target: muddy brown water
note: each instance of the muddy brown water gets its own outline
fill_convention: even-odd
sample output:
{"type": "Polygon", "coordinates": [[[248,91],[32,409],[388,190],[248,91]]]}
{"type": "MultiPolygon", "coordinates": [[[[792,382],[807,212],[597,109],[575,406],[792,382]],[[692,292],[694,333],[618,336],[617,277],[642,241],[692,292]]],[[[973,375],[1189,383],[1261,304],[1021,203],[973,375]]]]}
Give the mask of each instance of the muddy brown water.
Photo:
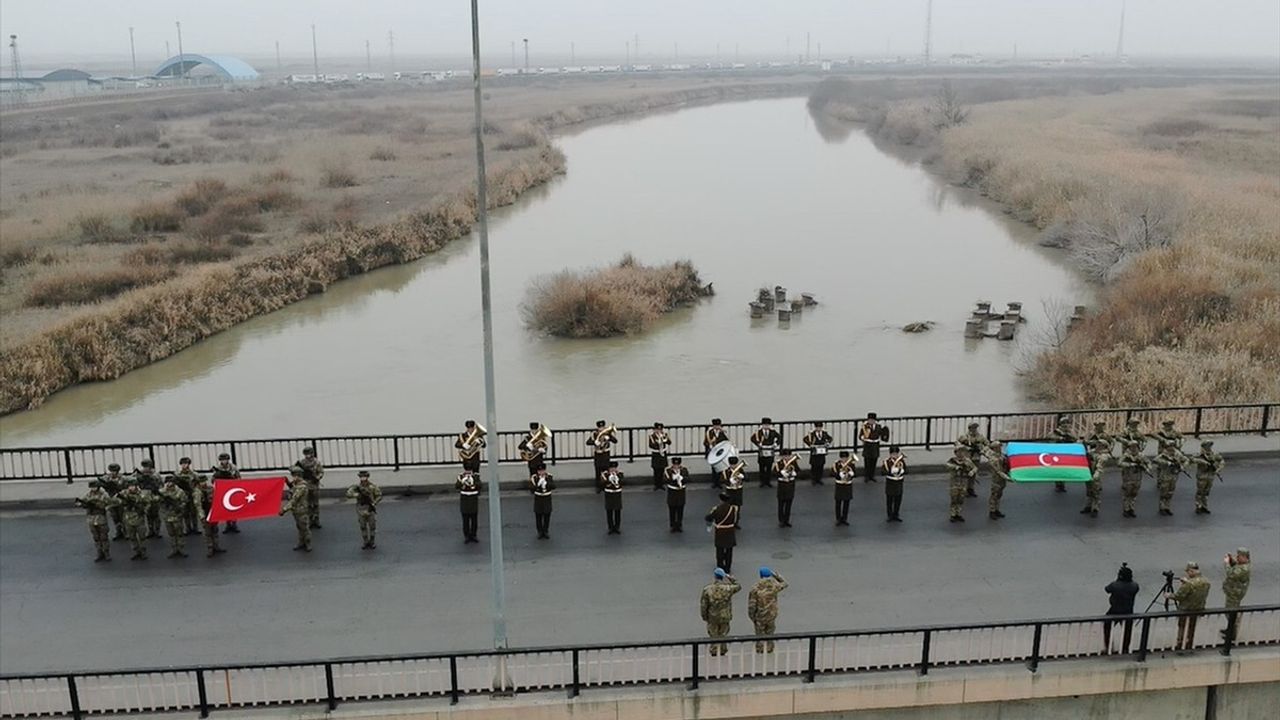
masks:
{"type": "MultiPolygon", "coordinates": [[[[1018,374],[1045,319],[1041,301],[1088,302],[1090,287],[1054,252],[1034,245],[1033,232],[967,191],[948,186],[924,169],[878,150],[863,133],[816,124],[800,99],[718,105],[597,127],[558,140],[568,157],[568,174],[491,217],[491,240],[498,414],[502,428],[517,429],[535,417],[554,427],[587,426],[600,417],[622,424],[701,422],[714,415],[735,420],[843,417],[873,409],[885,414],[1005,411],[1029,407],[1018,374]],[[601,340],[564,340],[537,336],[523,328],[518,310],[533,277],[614,262],[626,251],[649,263],[688,257],[715,287],[715,297],[671,314],[644,335],[601,340]],[[964,322],[977,299],[1023,302],[1027,319],[1014,342],[964,339],[964,322]],[[759,286],[814,293],[821,304],[782,327],[775,318],[750,320],[747,305],[759,286]],[[897,328],[920,319],[938,322],[931,332],[907,335],[897,328]]],[[[444,431],[484,412],[477,241],[471,236],[425,259],[344,281],[318,296],[245,323],[174,356],[110,382],[83,385],[58,393],[38,409],[0,418],[0,441],[4,446],[444,431]]]]}

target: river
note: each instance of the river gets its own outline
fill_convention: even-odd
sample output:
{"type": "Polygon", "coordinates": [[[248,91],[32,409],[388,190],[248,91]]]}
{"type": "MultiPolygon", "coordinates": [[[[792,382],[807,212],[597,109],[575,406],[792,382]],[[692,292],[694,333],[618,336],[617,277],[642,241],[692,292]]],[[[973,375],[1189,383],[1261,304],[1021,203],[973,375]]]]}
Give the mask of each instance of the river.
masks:
{"type": "MultiPolygon", "coordinates": [[[[1034,245],[1033,232],[966,190],[949,187],[923,168],[880,151],[861,131],[816,124],[801,99],[715,105],[591,128],[557,140],[568,157],[568,173],[491,216],[491,241],[498,412],[502,428],[517,429],[536,417],[553,427],[588,426],[599,417],[623,424],[727,419],[842,417],[875,409],[884,414],[1017,410],[1028,406],[1017,374],[1045,323],[1041,301],[1087,302],[1092,291],[1056,252],[1034,245]],[[628,251],[645,263],[690,258],[718,293],[694,307],[672,313],[644,335],[603,340],[564,340],[536,336],[523,328],[518,310],[532,279],[547,273],[614,262],[628,251]],[[1027,319],[1014,342],[964,339],[964,322],[977,299],[1023,302],[1027,319]],[[816,295],[820,303],[783,328],[776,319],[750,320],[747,305],[758,287],[777,284],[816,295]],[[919,319],[938,322],[931,332],[906,335],[899,326],[919,319]]],[[[439,431],[451,430],[484,411],[477,241],[473,235],[421,260],[338,283],[325,293],[230,329],[175,356],[108,382],[83,385],[56,394],[40,408],[0,419],[0,441],[4,446],[439,431]]]]}

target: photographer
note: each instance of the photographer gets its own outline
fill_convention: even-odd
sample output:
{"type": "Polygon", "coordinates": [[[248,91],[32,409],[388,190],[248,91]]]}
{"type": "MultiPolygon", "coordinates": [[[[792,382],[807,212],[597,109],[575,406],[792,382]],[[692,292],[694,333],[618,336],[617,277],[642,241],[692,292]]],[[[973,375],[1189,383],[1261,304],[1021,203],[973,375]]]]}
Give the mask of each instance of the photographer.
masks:
{"type": "MultiPolygon", "coordinates": [[[[1210,582],[1202,577],[1197,563],[1189,562],[1186,566],[1185,576],[1180,580],[1181,584],[1175,592],[1166,594],[1166,599],[1172,599],[1179,611],[1202,611],[1205,607],[1210,589],[1210,582]]],[[[1192,614],[1178,617],[1178,631],[1175,651],[1190,651],[1194,644],[1194,637],[1198,615],[1192,614]]]]}
{"type": "MultiPolygon", "coordinates": [[[[1250,551],[1246,548],[1242,547],[1237,550],[1235,556],[1228,554],[1224,557],[1225,575],[1223,582],[1223,590],[1225,598],[1225,607],[1232,610],[1240,608],[1249,586],[1251,577],[1250,566],[1250,551]]],[[[1222,634],[1225,639],[1234,641],[1234,633],[1229,631],[1235,629],[1239,617],[1239,613],[1232,613],[1229,617],[1228,629],[1223,629],[1222,634]]]]}
{"type": "MultiPolygon", "coordinates": [[[[1124,562],[1118,572],[1116,580],[1110,583],[1104,588],[1109,597],[1110,606],[1106,615],[1133,615],[1135,599],[1139,591],[1139,585],[1133,579],[1133,572],[1124,562]]],[[[1129,653],[1133,619],[1124,619],[1122,647],[1121,652],[1129,653]]],[[[1114,623],[1122,621],[1116,620],[1106,620],[1103,625],[1104,642],[1108,653],[1112,651],[1111,638],[1111,630],[1114,623]]]]}

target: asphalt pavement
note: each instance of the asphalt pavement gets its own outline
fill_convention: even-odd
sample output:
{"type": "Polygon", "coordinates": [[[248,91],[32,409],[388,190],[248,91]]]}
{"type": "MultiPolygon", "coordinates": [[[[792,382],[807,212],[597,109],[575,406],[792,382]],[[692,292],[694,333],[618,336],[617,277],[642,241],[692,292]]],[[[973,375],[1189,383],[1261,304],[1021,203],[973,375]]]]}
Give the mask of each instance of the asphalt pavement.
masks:
{"type": "MultiPolygon", "coordinates": [[[[199,536],[188,537],[190,558],[169,560],[164,540],[150,540],[151,560],[131,563],[126,542],[113,543],[114,562],[95,564],[83,513],[48,509],[0,512],[0,673],[320,659],[341,656],[480,649],[493,646],[487,513],[480,514],[481,544],[463,544],[456,498],[440,495],[385,498],[376,550],[362,550],[352,503],[325,503],[313,553],[295,552],[291,517],[244,522],[242,534],[222,537],[228,553],[207,560],[199,536]]],[[[986,481],[966,507],[967,523],[948,523],[945,478],[917,475],[907,484],[902,523],[885,523],[882,485],[856,484],[850,528],[834,527],[832,487],[798,486],[792,529],[777,528],[773,490],[748,488],[733,572],[749,587],[760,565],[771,565],[792,583],[781,599],[780,632],[986,621],[1101,613],[1107,608],[1103,588],[1123,560],[1135,568],[1143,607],[1161,584],[1160,571],[1198,560],[1212,583],[1211,604],[1221,604],[1222,555],[1242,544],[1253,548],[1254,568],[1247,604],[1280,603],[1280,459],[1234,461],[1212,495],[1213,515],[1193,514],[1193,482],[1180,481],[1173,518],[1157,517],[1154,482],[1144,483],[1135,520],[1120,518],[1118,470],[1107,475],[1100,518],[1081,515],[1083,487],[1057,495],[1049,485],[1011,485],[1005,494],[1004,521],[986,517],[986,481]]],[[[622,535],[607,536],[601,496],[579,488],[558,494],[549,541],[535,538],[531,497],[508,493],[503,499],[508,636],[511,646],[640,641],[702,635],[697,599],[713,568],[714,554],[702,517],[715,500],[710,489],[691,490],[684,534],[668,533],[664,494],[644,488],[645,477],[625,494],[622,535]]],[[[734,634],[750,634],[745,587],[735,603],[734,634]]]]}

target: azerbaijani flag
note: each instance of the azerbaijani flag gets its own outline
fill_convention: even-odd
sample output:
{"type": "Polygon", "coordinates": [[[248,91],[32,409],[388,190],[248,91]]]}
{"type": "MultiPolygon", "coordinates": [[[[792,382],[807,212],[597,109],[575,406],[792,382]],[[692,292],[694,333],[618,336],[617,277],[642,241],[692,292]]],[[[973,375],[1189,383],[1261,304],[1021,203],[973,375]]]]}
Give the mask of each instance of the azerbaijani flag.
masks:
{"type": "Polygon", "coordinates": [[[1070,443],[1008,442],[1006,447],[1011,479],[1018,482],[1088,482],[1091,478],[1086,452],[1082,443],[1070,443]]]}

